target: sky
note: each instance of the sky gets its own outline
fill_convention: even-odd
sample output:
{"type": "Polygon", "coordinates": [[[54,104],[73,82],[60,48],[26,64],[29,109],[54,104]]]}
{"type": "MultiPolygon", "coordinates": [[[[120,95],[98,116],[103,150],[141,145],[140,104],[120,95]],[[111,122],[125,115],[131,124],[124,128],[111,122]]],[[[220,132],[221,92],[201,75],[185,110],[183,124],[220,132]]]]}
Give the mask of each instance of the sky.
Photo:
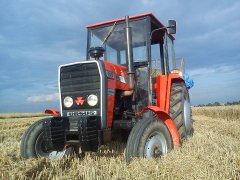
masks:
{"type": "Polygon", "coordinates": [[[167,19],[173,19],[177,20],[177,31],[175,45],[176,57],[185,57],[186,65],[186,71],[195,82],[194,88],[190,89],[192,105],[203,104],[217,101],[223,103],[229,101],[240,101],[240,5],[240,1],[236,0],[204,0],[200,1],[194,0],[183,1],[175,0],[136,0],[128,1],[124,0],[118,1],[104,0],[100,1],[94,0],[90,1],[80,0],[59,0],[55,1],[47,0],[0,0],[0,113],[15,112],[41,112],[48,108],[59,109],[58,89],[57,80],[58,65],[84,60],[86,55],[86,25],[122,17],[126,15],[134,15],[148,12],[152,12],[163,24],[167,24],[167,19]]]}

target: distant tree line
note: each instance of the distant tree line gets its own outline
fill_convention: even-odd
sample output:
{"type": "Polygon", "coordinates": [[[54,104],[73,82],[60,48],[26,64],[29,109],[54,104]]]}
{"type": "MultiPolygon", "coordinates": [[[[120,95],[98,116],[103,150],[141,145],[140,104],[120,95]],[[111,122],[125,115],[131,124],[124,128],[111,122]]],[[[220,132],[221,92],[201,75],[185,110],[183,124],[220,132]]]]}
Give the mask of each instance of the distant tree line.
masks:
{"type": "Polygon", "coordinates": [[[201,104],[195,106],[197,107],[212,106],[223,106],[236,105],[240,105],[240,101],[235,101],[231,102],[223,103],[217,102],[205,104],[201,104]]]}

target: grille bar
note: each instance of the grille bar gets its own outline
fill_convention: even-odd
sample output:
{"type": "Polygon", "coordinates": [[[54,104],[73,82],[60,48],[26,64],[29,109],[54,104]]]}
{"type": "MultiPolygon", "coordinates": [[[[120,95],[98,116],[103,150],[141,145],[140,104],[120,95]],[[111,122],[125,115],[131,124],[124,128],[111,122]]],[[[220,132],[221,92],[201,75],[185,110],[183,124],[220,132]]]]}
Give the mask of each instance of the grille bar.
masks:
{"type": "Polygon", "coordinates": [[[72,72],[64,72],[64,70],[61,74],[61,78],[65,79],[69,79],[79,77],[84,76],[88,77],[86,76],[95,76],[99,75],[99,74],[97,69],[94,69],[86,71],[84,70],[86,72],[82,72],[78,70],[76,71],[74,68],[72,72]],[[72,76],[69,76],[70,75],[72,76]]]}
{"type": "Polygon", "coordinates": [[[62,86],[61,89],[61,90],[63,93],[68,92],[84,91],[89,90],[87,91],[99,89],[100,85],[99,81],[98,83],[94,82],[90,82],[92,83],[75,84],[67,85],[62,86]]]}
{"type": "MultiPolygon", "coordinates": [[[[67,92],[62,93],[63,96],[71,95],[69,96],[76,94],[85,94],[90,92],[87,90],[81,90],[81,91],[67,92]]],[[[96,94],[100,91],[98,90],[93,90],[91,92],[94,94],[96,94]]]]}
{"type": "Polygon", "coordinates": [[[99,79],[98,78],[94,78],[94,76],[90,76],[83,79],[82,77],[75,78],[63,79],[62,82],[61,82],[63,86],[68,85],[74,83],[74,84],[83,83],[88,83],[89,81],[94,82],[99,82],[99,79]]]}

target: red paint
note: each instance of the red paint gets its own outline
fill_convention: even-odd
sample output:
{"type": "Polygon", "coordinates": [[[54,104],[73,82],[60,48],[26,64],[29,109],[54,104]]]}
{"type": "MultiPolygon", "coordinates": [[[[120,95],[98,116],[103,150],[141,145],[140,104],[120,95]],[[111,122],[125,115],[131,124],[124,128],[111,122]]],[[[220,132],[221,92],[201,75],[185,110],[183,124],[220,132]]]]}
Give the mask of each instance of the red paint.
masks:
{"type": "Polygon", "coordinates": [[[81,96],[77,97],[75,101],[78,106],[81,104],[82,106],[85,101],[83,98],[84,97],[79,97],[81,96]]]}
{"type": "Polygon", "coordinates": [[[111,128],[112,127],[113,119],[114,110],[115,100],[115,94],[113,95],[108,95],[107,97],[108,107],[107,120],[107,124],[108,128],[111,128]]]}
{"type": "Polygon", "coordinates": [[[60,114],[60,112],[56,110],[52,109],[46,109],[44,113],[47,114],[49,114],[55,117],[55,116],[59,116],[60,114]]]}
{"type": "Polygon", "coordinates": [[[157,99],[157,106],[159,107],[168,113],[169,113],[170,109],[170,102],[171,90],[171,86],[173,81],[184,81],[180,75],[178,74],[170,74],[168,75],[161,75],[157,77],[156,85],[155,83],[154,85],[154,89],[156,93],[157,99]]]}
{"type": "MultiPolygon", "coordinates": [[[[143,17],[150,16],[150,18],[154,20],[158,24],[159,28],[164,27],[164,26],[152,13],[148,12],[148,13],[141,14],[132,16],[129,17],[130,20],[139,18],[143,17]]],[[[90,25],[87,25],[86,28],[92,28],[104,25],[110,24],[112,23],[125,21],[125,18],[119,18],[117,19],[116,19],[108,21],[103,22],[90,25]]],[[[175,39],[171,34],[170,36],[173,40],[175,39]]]]}
{"type": "MultiPolygon", "coordinates": [[[[111,90],[109,91],[123,90],[129,90],[129,84],[127,83],[122,82],[117,79],[117,76],[120,76],[127,81],[128,81],[127,69],[125,66],[114,64],[110,62],[106,61],[102,61],[104,64],[105,70],[113,73],[113,78],[108,78],[107,81],[107,88],[111,90]]],[[[107,122],[108,128],[111,128],[112,126],[114,110],[115,102],[115,93],[113,94],[108,94],[107,99],[107,122]]]]}
{"type": "Polygon", "coordinates": [[[173,81],[182,82],[184,81],[182,77],[178,74],[174,73],[173,74],[163,75],[158,76],[157,79],[156,83],[154,85],[154,89],[156,93],[157,99],[157,106],[149,106],[142,109],[141,112],[140,112],[136,114],[139,115],[143,114],[146,110],[150,110],[156,113],[157,117],[164,122],[166,126],[167,126],[172,137],[173,143],[178,146],[180,145],[180,139],[178,131],[176,126],[174,122],[171,118],[169,114],[170,112],[170,102],[171,92],[171,88],[173,81]]]}
{"type": "MultiPolygon", "coordinates": [[[[173,138],[174,143],[177,144],[178,140],[180,141],[177,129],[173,121],[169,115],[170,98],[171,94],[171,85],[173,80],[183,81],[182,77],[177,74],[171,74],[167,75],[162,75],[157,77],[157,83],[153,85],[156,92],[157,98],[157,106],[152,106],[144,108],[141,112],[137,113],[139,114],[143,113],[146,109],[147,108],[151,108],[152,111],[156,112],[160,115],[160,119],[162,119],[169,129],[170,132],[173,138]]],[[[129,85],[128,83],[124,83],[116,79],[116,76],[121,76],[128,80],[127,69],[125,66],[114,64],[110,62],[106,61],[103,61],[105,68],[106,71],[109,71],[113,73],[113,80],[112,78],[108,78],[107,83],[107,88],[115,91],[118,90],[129,90],[129,85]]],[[[115,94],[111,94],[107,96],[108,105],[107,120],[108,129],[112,127],[115,101],[115,94]]]]}
{"type": "MultiPolygon", "coordinates": [[[[118,22],[120,22],[125,20],[125,18],[119,18],[117,19],[111,20],[103,22],[90,25],[86,26],[86,28],[90,28],[104,25],[113,23],[118,22]]],[[[143,13],[145,14],[133,15],[135,16],[130,16],[129,19],[133,19],[140,18],[146,16],[151,16],[153,17],[158,21],[153,15],[152,13],[143,13]]]]}
{"type": "Polygon", "coordinates": [[[156,106],[150,106],[143,108],[143,110],[139,113],[137,114],[139,115],[143,114],[146,110],[150,110],[154,112],[159,120],[163,121],[164,123],[167,127],[171,135],[172,139],[174,145],[179,146],[180,144],[180,139],[178,131],[176,126],[174,122],[169,115],[165,110],[160,108],[156,106]]]}

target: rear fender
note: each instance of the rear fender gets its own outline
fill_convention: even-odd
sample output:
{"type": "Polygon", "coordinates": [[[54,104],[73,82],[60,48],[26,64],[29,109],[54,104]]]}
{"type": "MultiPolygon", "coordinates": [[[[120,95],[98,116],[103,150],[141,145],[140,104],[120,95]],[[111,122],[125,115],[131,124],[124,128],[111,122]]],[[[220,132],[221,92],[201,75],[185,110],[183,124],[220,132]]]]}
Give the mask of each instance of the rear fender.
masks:
{"type": "Polygon", "coordinates": [[[176,126],[174,122],[171,118],[167,112],[156,106],[149,106],[144,108],[136,115],[140,116],[145,113],[145,111],[149,110],[155,113],[157,118],[162,121],[163,121],[166,126],[167,126],[169,131],[171,135],[174,146],[175,146],[179,147],[180,145],[180,139],[178,131],[176,126]]]}

